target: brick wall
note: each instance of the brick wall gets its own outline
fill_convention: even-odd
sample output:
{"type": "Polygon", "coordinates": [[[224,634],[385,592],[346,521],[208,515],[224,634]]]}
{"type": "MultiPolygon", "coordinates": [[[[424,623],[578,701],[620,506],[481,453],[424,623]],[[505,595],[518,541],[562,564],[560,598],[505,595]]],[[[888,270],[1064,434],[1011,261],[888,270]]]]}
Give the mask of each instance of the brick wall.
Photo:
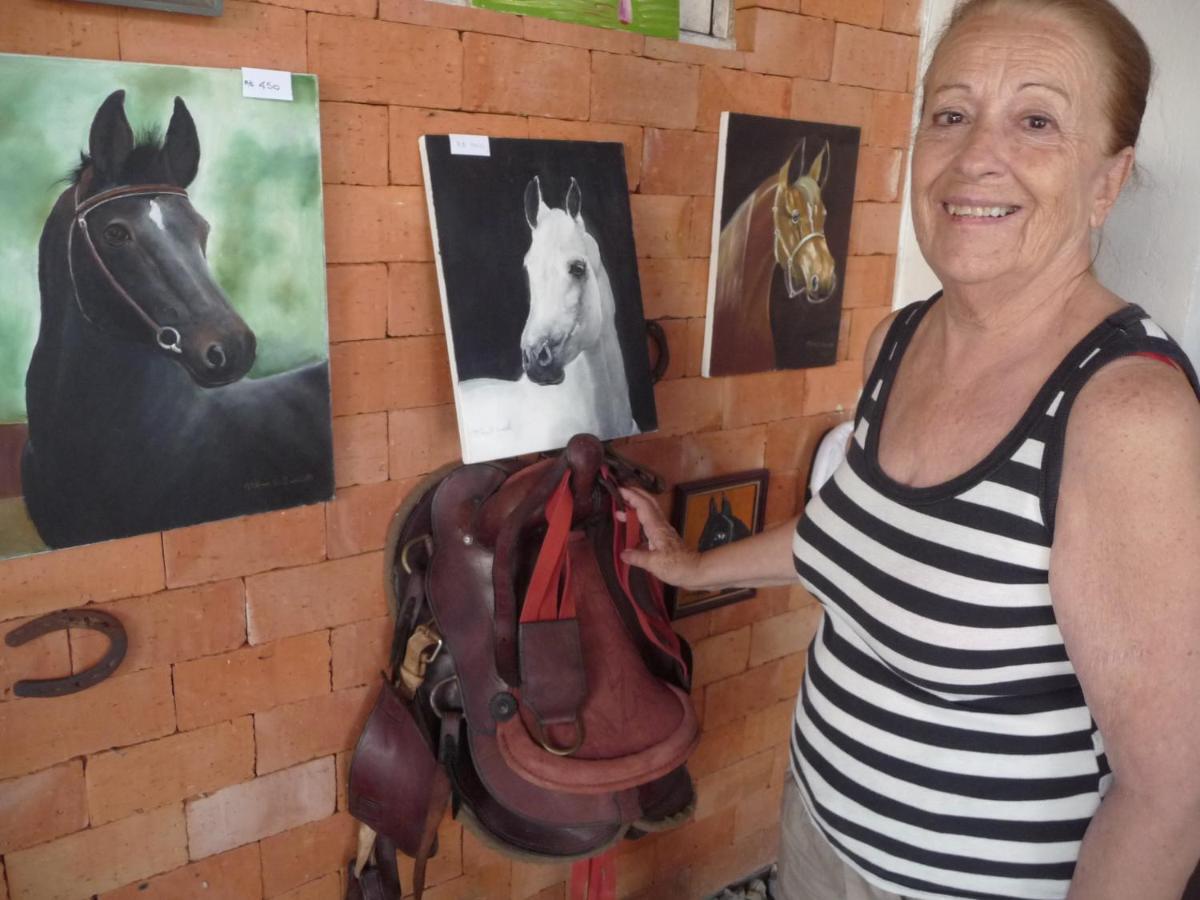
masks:
{"type": "MultiPolygon", "coordinates": [[[[673,348],[671,369],[656,391],[661,429],[623,447],[674,482],[764,465],[771,470],[768,518],[779,522],[795,512],[815,439],[856,401],[865,338],[889,306],[900,210],[899,191],[915,74],[917,0],[737,0],[738,50],[717,50],[417,0],[227,0],[218,20],[56,0],[5,0],[0,6],[0,51],[210,66],[254,66],[316,72],[321,88],[337,495],[331,503],[0,563],[0,631],[46,611],[90,603],[115,611],[128,626],[132,649],[118,676],[74,697],[45,701],[12,699],[11,682],[85,667],[101,649],[94,636],[57,634],[17,650],[0,649],[0,899],[253,897],[336,900],[355,836],[343,787],[349,751],[372,700],[389,630],[380,578],[385,520],[421,475],[457,455],[456,425],[415,139],[425,131],[621,141],[625,146],[646,315],[663,323],[673,348]],[[712,381],[699,378],[718,119],[725,109],[858,125],[864,134],[837,366],[712,381]]],[[[695,820],[676,832],[626,844],[619,864],[621,897],[698,898],[773,859],[790,713],[818,610],[799,588],[762,590],[755,599],[680,622],[693,647],[704,738],[692,764],[700,799],[695,820]]],[[[564,898],[566,867],[509,863],[447,819],[430,873],[430,898],[564,898]]]]}

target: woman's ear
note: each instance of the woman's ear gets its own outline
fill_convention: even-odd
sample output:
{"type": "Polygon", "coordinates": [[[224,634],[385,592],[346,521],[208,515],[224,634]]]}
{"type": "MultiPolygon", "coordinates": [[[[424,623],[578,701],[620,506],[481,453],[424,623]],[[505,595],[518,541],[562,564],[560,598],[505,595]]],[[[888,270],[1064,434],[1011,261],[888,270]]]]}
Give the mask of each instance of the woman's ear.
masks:
{"type": "Polygon", "coordinates": [[[1100,177],[1099,189],[1094,199],[1090,222],[1092,229],[1098,229],[1103,225],[1132,173],[1135,161],[1135,150],[1131,147],[1126,147],[1106,161],[1100,177]]]}

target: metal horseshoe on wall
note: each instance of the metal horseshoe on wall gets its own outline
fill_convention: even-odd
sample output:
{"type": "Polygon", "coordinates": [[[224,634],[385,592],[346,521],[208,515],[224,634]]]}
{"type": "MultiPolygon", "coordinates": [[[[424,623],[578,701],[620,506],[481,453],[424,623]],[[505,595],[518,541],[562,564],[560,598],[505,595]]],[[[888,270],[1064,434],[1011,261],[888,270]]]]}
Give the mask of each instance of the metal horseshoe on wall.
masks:
{"type": "Polygon", "coordinates": [[[109,677],[122,662],[127,652],[128,642],[126,631],[120,621],[110,613],[85,609],[68,609],[48,614],[33,620],[13,630],[6,635],[5,642],[9,647],[18,647],[51,632],[71,628],[85,628],[97,631],[109,637],[109,648],[98,663],[79,673],[56,678],[19,680],[12,686],[16,697],[53,697],[69,695],[89,688],[109,677]]]}

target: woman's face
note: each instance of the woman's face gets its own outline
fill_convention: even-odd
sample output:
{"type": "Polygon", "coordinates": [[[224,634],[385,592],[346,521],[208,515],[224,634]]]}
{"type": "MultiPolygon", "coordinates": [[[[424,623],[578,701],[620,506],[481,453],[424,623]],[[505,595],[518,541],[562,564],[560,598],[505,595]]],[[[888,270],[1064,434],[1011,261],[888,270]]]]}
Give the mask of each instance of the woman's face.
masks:
{"type": "Polygon", "coordinates": [[[1111,130],[1103,108],[1109,83],[1097,62],[1100,54],[1089,39],[1057,17],[999,12],[969,18],[944,40],[926,78],[923,114],[914,145],[912,181],[914,224],[922,252],[944,283],[977,284],[999,280],[1023,282],[1046,272],[1059,260],[1086,268],[1090,250],[1089,229],[1101,225],[1131,164],[1132,150],[1107,156],[1111,130]]]}

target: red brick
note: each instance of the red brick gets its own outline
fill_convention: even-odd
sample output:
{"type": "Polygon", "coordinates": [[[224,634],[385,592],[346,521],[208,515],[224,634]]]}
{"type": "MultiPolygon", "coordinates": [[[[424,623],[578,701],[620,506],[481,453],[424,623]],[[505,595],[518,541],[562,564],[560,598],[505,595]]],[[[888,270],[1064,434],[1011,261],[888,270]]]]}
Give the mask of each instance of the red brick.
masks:
{"type": "Polygon", "coordinates": [[[99,900],[211,900],[216,897],[225,900],[256,900],[261,894],[261,877],[258,844],[251,844],[183,867],[148,880],[134,882],[116,890],[101,895],[99,900]]]}
{"type": "Polygon", "coordinates": [[[334,414],[339,416],[397,408],[433,405],[452,402],[452,389],[445,339],[439,335],[430,337],[420,336],[339,344],[331,348],[334,414]]]}
{"type": "Polygon", "coordinates": [[[898,149],[866,147],[860,147],[854,197],[855,201],[875,201],[890,202],[898,200],[904,171],[904,153],[898,149]]]}
{"type": "Polygon", "coordinates": [[[687,319],[688,328],[686,350],[687,354],[686,377],[696,377],[700,376],[703,353],[705,325],[705,320],[701,318],[687,319]]]}
{"type": "Polygon", "coordinates": [[[847,260],[845,272],[845,288],[843,292],[843,307],[847,309],[874,306],[890,306],[892,300],[895,257],[891,256],[877,255],[875,256],[850,256],[847,260]]]}
{"type": "Polygon", "coordinates": [[[868,145],[905,148],[909,145],[913,123],[913,95],[909,93],[896,93],[889,91],[873,91],[873,97],[871,119],[865,135],[868,145]]]}
{"type": "Polygon", "coordinates": [[[193,729],[234,717],[270,709],[278,705],[326,693],[330,690],[328,632],[320,631],[255,647],[249,647],[227,654],[179,664],[175,668],[175,697],[181,730],[193,729]]]}
{"type": "Polygon", "coordinates": [[[64,608],[139,594],[147,594],[163,588],[164,582],[161,539],[157,533],[137,537],[0,561],[0,621],[17,617],[34,616],[64,608]]]}
{"type": "MultiPolygon", "coordinates": [[[[656,869],[656,849],[649,841],[625,841],[617,845],[618,860],[617,875],[617,897],[626,898],[651,888],[655,881],[656,869]]],[[[565,892],[557,894],[538,894],[536,900],[552,900],[552,898],[565,898],[565,892]]]]}
{"type": "Polygon", "coordinates": [[[646,38],[639,33],[560,22],[535,16],[523,17],[525,40],[565,45],[603,51],[616,54],[642,54],[646,38]]]}
{"type": "Polygon", "coordinates": [[[693,685],[699,687],[745,671],[749,657],[751,632],[750,628],[744,628],[713,637],[709,637],[693,645],[694,665],[693,685]]]}
{"type": "Polygon", "coordinates": [[[872,28],[879,28],[883,19],[884,0],[801,0],[801,12],[810,16],[815,16],[872,28]]]}
{"type": "Polygon", "coordinates": [[[819,413],[853,411],[862,385],[862,361],[847,361],[831,366],[808,370],[808,389],[805,395],[803,414],[807,416],[819,413]]]}
{"type": "Polygon", "coordinates": [[[613,122],[690,130],[696,126],[699,97],[699,68],[691,65],[596,52],[592,54],[591,117],[594,121],[613,122]]]}
{"type": "Polygon", "coordinates": [[[243,781],[253,776],[255,751],[252,723],[249,716],[185,733],[181,733],[130,747],[89,756],[87,768],[87,797],[93,826],[123,818],[134,813],[147,811],[243,781]]]}
{"type": "Polygon", "coordinates": [[[771,706],[779,701],[796,697],[805,660],[802,653],[776,660],[706,687],[705,728],[714,728],[771,706]]]}
{"type": "Polygon", "coordinates": [[[392,411],[388,415],[390,440],[389,469],[391,478],[400,479],[428,473],[460,458],[460,447],[455,408],[452,404],[392,411]]]}
{"type": "Polygon", "coordinates": [[[327,268],[329,328],[331,342],[337,342],[384,337],[386,333],[387,297],[387,267],[381,264],[361,265],[332,265],[327,268]]]}
{"type": "Polygon", "coordinates": [[[901,203],[855,203],[852,216],[849,252],[855,255],[869,255],[874,254],[895,255],[899,239],[901,212],[901,203]]]}
{"type": "Polygon", "coordinates": [[[704,65],[739,69],[744,68],[745,54],[738,50],[704,46],[684,41],[646,37],[643,55],[652,58],[698,65],[704,65]]]}
{"type": "Polygon", "coordinates": [[[838,24],[835,44],[832,74],[832,79],[837,82],[890,91],[906,91],[909,86],[909,73],[917,52],[917,39],[913,37],[857,27],[852,25],[838,24]]]}
{"type": "Polygon", "coordinates": [[[73,761],[29,775],[0,782],[0,854],[5,854],[51,840],[87,827],[88,815],[82,761],[73,761]]]}
{"type": "Polygon", "coordinates": [[[377,483],[387,479],[388,459],[388,438],[386,413],[378,412],[351,416],[338,417],[333,420],[333,440],[335,464],[335,485],[340,488],[356,484],[377,483]]]}
{"type": "Polygon", "coordinates": [[[725,395],[723,427],[728,429],[781,420],[798,414],[802,407],[805,379],[805,370],[785,370],[757,373],[724,379],[725,395]]]}
{"type": "Polygon", "coordinates": [[[687,256],[691,257],[709,259],[711,255],[712,242],[714,198],[706,196],[698,196],[693,198],[691,215],[688,227],[687,256]]]}
{"type": "MultiPolygon", "coordinates": [[[[667,342],[668,352],[668,365],[661,379],[666,380],[698,375],[698,371],[688,372],[688,358],[689,322],[696,320],[687,319],[658,319],[658,324],[663,330],[667,342]]],[[[650,348],[651,358],[655,360],[653,348],[650,348]]]]}
{"type": "Polygon", "coordinates": [[[386,612],[382,579],[383,563],[381,553],[369,554],[249,577],[246,582],[246,617],[249,642],[253,645],[263,644],[285,637],[376,617],[386,612]]]}
{"type": "MultiPolygon", "coordinates": [[[[492,137],[524,138],[528,136],[528,124],[525,118],[515,116],[430,110],[393,106],[388,111],[388,162],[391,183],[418,185],[424,183],[418,146],[421,135],[462,134],[477,134],[492,137]]],[[[430,0],[413,0],[428,7],[430,0]]]]}
{"type": "Polygon", "coordinates": [[[514,900],[529,900],[543,890],[565,880],[569,877],[570,864],[566,863],[544,864],[528,862],[513,861],[512,868],[511,892],[509,896],[514,900]]]}
{"type": "Polygon", "coordinates": [[[417,483],[416,478],[403,481],[390,481],[375,485],[362,485],[345,489],[327,509],[327,527],[330,559],[335,559],[381,549],[384,543],[387,527],[396,509],[417,483]]]}
{"type": "Polygon", "coordinates": [[[722,886],[742,880],[748,874],[765,868],[777,858],[779,842],[779,826],[777,818],[765,828],[741,838],[729,846],[714,848],[714,852],[697,860],[692,868],[688,897],[705,897],[721,891],[722,886]]]}
{"type": "Polygon", "coordinates": [[[871,119],[873,93],[865,88],[836,84],[831,82],[797,79],[793,82],[791,96],[791,117],[803,121],[837,124],[865,128],[871,119]]]}
{"type": "MultiPolygon", "coordinates": [[[[684,474],[690,480],[712,477],[748,469],[761,468],[765,450],[766,436],[766,426],[759,425],[744,428],[687,435],[683,440],[684,474]]],[[[710,383],[721,384],[709,379],[704,380],[710,383]]]]}
{"type": "Polygon", "coordinates": [[[888,307],[871,307],[873,308],[854,309],[852,313],[849,358],[853,361],[860,361],[865,360],[866,346],[871,335],[877,326],[891,314],[892,310],[888,307]]]}
{"type": "Polygon", "coordinates": [[[795,517],[799,511],[803,493],[800,480],[796,472],[773,473],[768,486],[765,524],[768,528],[787,522],[795,517]]]}
{"type": "Polygon", "coordinates": [[[5,868],[2,857],[0,857],[0,900],[10,900],[10,896],[8,892],[7,880],[5,872],[5,868]]]}
{"type": "MultiPolygon", "coordinates": [[[[124,673],[227,651],[241,646],[245,640],[245,609],[242,583],[238,580],[226,581],[98,605],[97,609],[113,614],[123,623],[129,642],[128,650],[119,670],[124,673]]],[[[99,661],[108,648],[108,638],[94,631],[77,629],[70,633],[75,672],[81,671],[99,661]]]]}
{"type": "Polygon", "coordinates": [[[374,687],[358,687],[279,706],[256,715],[254,729],[257,752],[256,773],[261,775],[321,756],[327,756],[353,747],[364,725],[377,691],[374,687]]]}
{"type": "Polygon", "coordinates": [[[511,873],[514,864],[493,854],[490,863],[480,869],[427,890],[424,894],[425,900],[491,900],[510,897],[510,887],[511,873]]]}
{"type": "Polygon", "coordinates": [[[744,749],[744,741],[742,733],[744,726],[744,719],[736,719],[717,728],[708,728],[703,731],[699,745],[688,761],[688,768],[694,780],[702,778],[733,765],[748,755],[744,749]]]}
{"type": "Polygon", "coordinates": [[[739,47],[748,51],[746,57],[746,68],[750,71],[813,79],[828,79],[833,63],[835,26],[830,20],[794,15],[774,10],[748,9],[737,12],[737,26],[739,47]]]}
{"type": "Polygon", "coordinates": [[[819,623],[822,609],[818,606],[812,606],[757,622],[752,625],[749,666],[755,667],[772,660],[806,651],[819,623]]]}
{"type": "Polygon", "coordinates": [[[756,590],[755,596],[744,601],[715,609],[710,613],[712,634],[719,634],[746,626],[767,617],[780,614],[789,610],[788,601],[789,589],[785,587],[761,587],[756,590]]]}
{"type": "Polygon", "coordinates": [[[380,672],[386,668],[395,624],[389,615],[334,628],[332,632],[332,678],[334,690],[361,685],[375,686],[378,682],[380,672]]]}
{"type": "Polygon", "coordinates": [[[728,111],[765,116],[783,117],[788,115],[792,82],[786,78],[750,72],[706,67],[702,70],[700,82],[700,100],[697,129],[718,132],[721,112],[728,111]]]}
{"type": "Polygon", "coordinates": [[[341,185],[328,185],[324,193],[327,255],[329,263],[361,263],[387,261],[420,261],[433,259],[425,194],[421,188],[404,186],[380,187],[341,185]]]}
{"type": "Polygon", "coordinates": [[[921,5],[920,0],[884,0],[884,8],[882,26],[885,30],[917,35],[920,30],[920,19],[921,5]]]}
{"type": "Polygon", "coordinates": [[[714,191],[717,150],[717,139],[710,133],[646,128],[643,154],[641,191],[652,194],[711,195],[714,191]]]}
{"type": "Polygon", "coordinates": [[[659,383],[655,387],[655,391],[659,422],[658,437],[719,428],[721,420],[722,385],[716,381],[708,379],[688,378],[659,383]]]}
{"type": "Polygon", "coordinates": [[[638,256],[650,258],[662,257],[685,258],[689,255],[688,249],[691,198],[682,196],[635,194],[630,197],[634,233],[638,256]]]}
{"type": "MultiPolygon", "coordinates": [[[[431,859],[426,870],[426,883],[431,887],[447,883],[460,877],[464,873],[463,856],[463,827],[447,814],[439,824],[437,838],[439,849],[437,856],[431,859]]],[[[402,854],[399,858],[401,883],[412,884],[413,864],[412,859],[402,854]]]]}
{"type": "Polygon", "coordinates": [[[282,6],[340,15],[374,18],[376,13],[377,0],[270,0],[271,4],[282,6]]]}
{"type": "Polygon", "coordinates": [[[340,813],[327,818],[307,824],[264,839],[261,843],[263,883],[262,892],[263,897],[273,897],[340,868],[356,853],[357,822],[347,813],[340,813]]]}
{"type": "Polygon", "coordinates": [[[334,762],[332,756],[324,758],[222,789],[206,797],[188,802],[186,808],[188,846],[191,859],[200,859],[333,815],[335,801],[334,762]]]}
{"type": "MultiPolygon", "coordinates": [[[[707,279],[707,265],[704,260],[669,258],[643,259],[638,260],[643,307],[647,318],[669,317],[674,318],[703,317],[706,309],[707,279]]],[[[680,351],[681,347],[674,347],[672,351],[680,351]]]]}
{"type": "Polygon", "coordinates": [[[427,107],[457,107],[461,102],[462,45],[457,33],[452,30],[313,13],[308,16],[308,68],[319,75],[322,99],[397,104],[427,107]]]}
{"type": "MultiPolygon", "coordinates": [[[[0,702],[13,699],[12,685],[19,680],[58,677],[71,672],[71,657],[67,631],[55,631],[15,648],[6,647],[0,655],[0,702]]],[[[17,619],[5,622],[1,630],[6,634],[24,625],[32,619],[17,619]]]]}
{"type": "Polygon", "coordinates": [[[165,533],[163,542],[168,584],[173,587],[199,583],[313,562],[324,558],[323,509],[319,504],[194,526],[165,533]]]}
{"type": "Polygon", "coordinates": [[[522,18],[511,14],[441,2],[431,3],[427,0],[380,0],[379,17],[385,20],[397,21],[420,25],[447,28],[457,31],[471,31],[498,34],[520,38],[523,33],[522,18]]]}
{"type": "Polygon", "coordinates": [[[231,67],[250,66],[296,72],[307,71],[305,43],[305,15],[304,11],[235,0],[226,0],[218,27],[213,19],[200,16],[187,16],[122,8],[119,20],[120,55],[121,60],[196,66],[231,67]]]}
{"type": "Polygon", "coordinates": [[[462,106],[466,109],[490,112],[512,113],[585,120],[588,116],[589,52],[578,48],[545,44],[533,44],[509,38],[465,33],[463,37],[464,63],[462,106]]]}
{"type": "Polygon", "coordinates": [[[163,667],[110,678],[85,692],[48,701],[35,698],[18,699],[0,705],[0,734],[4,734],[4,749],[0,756],[0,779],[23,774],[81,755],[159,737],[175,730],[175,716],[171,696],[171,674],[169,668],[163,667]]]}
{"type": "MultiPolygon", "coordinates": [[[[667,482],[668,486],[680,480],[679,475],[681,468],[681,438],[670,436],[664,437],[657,436],[647,439],[641,439],[618,446],[618,452],[623,456],[643,467],[655,472],[667,482]]],[[[658,499],[665,515],[669,514],[669,495],[663,494],[658,499]]]]}
{"type": "Polygon", "coordinates": [[[366,184],[373,185],[386,184],[388,180],[387,145],[388,137],[388,116],[386,108],[362,104],[327,102],[321,105],[320,120],[323,180],[328,183],[366,184]]]}
{"type": "Polygon", "coordinates": [[[390,263],[388,267],[388,319],[387,332],[389,336],[431,335],[444,333],[443,317],[435,263],[390,263]]]}
{"type": "Polygon", "coordinates": [[[642,159],[643,130],[640,126],[534,118],[529,118],[529,138],[551,140],[596,141],[618,142],[624,144],[624,158],[628,184],[632,191],[640,182],[642,159]]]}
{"type": "Polygon", "coordinates": [[[762,751],[777,749],[788,745],[797,699],[793,696],[779,701],[750,714],[741,722],[744,754],[750,756],[762,751]]]}
{"type": "Polygon", "coordinates": [[[753,792],[766,789],[770,782],[774,755],[769,751],[765,751],[739,761],[733,765],[696,780],[697,795],[696,818],[701,820],[715,814],[728,812],[743,797],[753,792]]]}
{"type": "Polygon", "coordinates": [[[275,895],[271,900],[342,900],[344,893],[341,888],[341,880],[338,872],[331,872],[315,880],[306,883],[282,894],[275,895]]]}
{"type": "Polygon", "coordinates": [[[769,424],[765,464],[773,473],[777,471],[794,471],[807,480],[809,467],[819,442],[830,429],[846,418],[844,414],[826,413],[814,416],[784,420],[769,424]]]}
{"type": "Polygon", "coordinates": [[[102,7],[91,8],[68,4],[49,5],[41,0],[9,0],[0,6],[0,52],[79,57],[98,59],[118,59],[120,50],[118,35],[118,9],[102,7]]]}

